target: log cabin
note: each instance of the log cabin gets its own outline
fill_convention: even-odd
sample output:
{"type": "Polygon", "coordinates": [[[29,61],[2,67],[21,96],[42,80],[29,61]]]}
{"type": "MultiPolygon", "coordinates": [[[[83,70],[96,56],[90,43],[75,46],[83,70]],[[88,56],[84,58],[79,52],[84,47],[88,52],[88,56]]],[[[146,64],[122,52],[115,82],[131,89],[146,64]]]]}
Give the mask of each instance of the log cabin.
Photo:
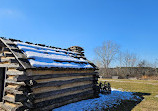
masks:
{"type": "Polygon", "coordinates": [[[35,44],[28,42],[23,42],[19,40],[12,39],[8,39],[1,37],[0,40],[0,104],[3,109],[7,111],[48,111],[53,109],[70,103],[75,102],[82,100],[91,98],[98,97],[98,89],[97,84],[98,78],[98,74],[96,70],[98,68],[94,64],[87,60],[83,54],[83,49],[75,48],[80,50],[79,52],[75,51],[70,50],[73,48],[63,49],[59,48],[50,46],[46,46],[42,44],[35,44]],[[82,54],[80,52],[82,50],[82,54]]]}

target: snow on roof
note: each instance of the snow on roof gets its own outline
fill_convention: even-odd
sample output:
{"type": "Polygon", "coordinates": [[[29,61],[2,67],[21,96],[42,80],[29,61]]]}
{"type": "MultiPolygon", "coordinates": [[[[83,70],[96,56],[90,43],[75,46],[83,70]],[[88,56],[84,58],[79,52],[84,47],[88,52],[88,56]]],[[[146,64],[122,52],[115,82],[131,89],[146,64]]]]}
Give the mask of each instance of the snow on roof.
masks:
{"type": "Polygon", "coordinates": [[[88,62],[88,61],[82,58],[74,58],[80,55],[79,54],[79,53],[74,52],[70,51],[68,51],[60,49],[51,48],[37,45],[24,43],[22,42],[14,42],[17,46],[18,48],[22,50],[27,57],[32,59],[28,59],[30,63],[33,67],[53,67],[70,68],[93,68],[88,62]]]}
{"type": "Polygon", "coordinates": [[[120,104],[121,102],[121,100],[130,100],[137,101],[142,98],[138,97],[140,96],[135,95],[134,96],[132,92],[130,92],[121,91],[114,89],[113,88],[111,94],[107,95],[100,94],[99,96],[101,97],[97,98],[85,100],[79,101],[80,102],[73,103],[57,108],[51,111],[66,111],[64,110],[71,111],[93,111],[97,110],[98,111],[102,111],[104,109],[105,111],[105,109],[113,107],[120,104]]]}

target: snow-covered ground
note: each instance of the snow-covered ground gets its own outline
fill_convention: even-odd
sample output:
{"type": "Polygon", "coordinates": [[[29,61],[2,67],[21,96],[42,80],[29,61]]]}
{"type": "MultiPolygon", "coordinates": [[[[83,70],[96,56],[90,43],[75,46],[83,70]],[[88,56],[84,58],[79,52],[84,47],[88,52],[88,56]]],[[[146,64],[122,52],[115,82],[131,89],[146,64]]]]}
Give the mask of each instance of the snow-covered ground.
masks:
{"type": "Polygon", "coordinates": [[[98,98],[85,100],[74,103],[69,104],[55,109],[52,111],[89,111],[97,109],[98,110],[109,108],[120,104],[121,100],[132,100],[136,101],[141,98],[135,95],[134,96],[132,92],[127,92],[115,89],[112,89],[112,90],[111,94],[107,95],[100,94],[100,97],[98,98]]]}

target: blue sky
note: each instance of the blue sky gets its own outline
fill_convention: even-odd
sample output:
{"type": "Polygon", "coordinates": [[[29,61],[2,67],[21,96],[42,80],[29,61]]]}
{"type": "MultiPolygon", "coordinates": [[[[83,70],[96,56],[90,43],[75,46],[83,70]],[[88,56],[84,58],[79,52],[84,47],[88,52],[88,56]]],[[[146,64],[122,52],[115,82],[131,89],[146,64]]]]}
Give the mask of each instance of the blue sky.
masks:
{"type": "Polygon", "coordinates": [[[158,49],[157,51],[158,43],[158,0],[0,0],[0,35],[8,38],[12,38],[19,39],[23,41],[29,41],[35,43],[43,43],[43,44],[55,46],[63,48],[67,48],[71,46],[77,45],[83,47],[85,50],[86,57],[91,60],[94,58],[94,48],[101,45],[103,41],[110,40],[120,44],[122,51],[128,50],[137,54],[143,59],[148,59],[146,60],[152,61],[158,58],[158,49]]]}

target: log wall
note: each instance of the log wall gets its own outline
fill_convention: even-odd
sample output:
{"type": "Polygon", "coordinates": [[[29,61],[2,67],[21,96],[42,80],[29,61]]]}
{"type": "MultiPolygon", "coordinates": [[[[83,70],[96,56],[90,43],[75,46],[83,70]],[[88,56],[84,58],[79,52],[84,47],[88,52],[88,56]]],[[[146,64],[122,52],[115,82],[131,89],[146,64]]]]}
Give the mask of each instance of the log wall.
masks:
{"type": "Polygon", "coordinates": [[[97,81],[96,74],[98,74],[93,71],[69,71],[60,71],[42,70],[27,70],[28,78],[33,81],[33,85],[31,87],[32,94],[34,97],[33,103],[34,103],[33,107],[35,107],[31,110],[38,111],[43,111],[50,110],[54,108],[59,107],[66,104],[73,102],[79,101],[85,99],[92,98],[96,96],[94,89],[96,81],[97,81]]]}
{"type": "Polygon", "coordinates": [[[17,68],[21,67],[19,63],[18,63],[16,59],[10,51],[6,46],[1,44],[0,47],[1,47],[0,54],[0,67],[6,67],[5,76],[4,84],[5,84],[3,95],[3,100],[1,107],[7,111],[23,110],[28,108],[27,106],[23,104],[23,100],[19,100],[21,99],[18,97],[24,96],[22,97],[27,98],[27,94],[24,94],[23,90],[25,89],[26,85],[23,79],[20,80],[20,78],[23,78],[28,79],[24,77],[26,77],[26,74],[22,71],[17,70],[17,68]]]}

